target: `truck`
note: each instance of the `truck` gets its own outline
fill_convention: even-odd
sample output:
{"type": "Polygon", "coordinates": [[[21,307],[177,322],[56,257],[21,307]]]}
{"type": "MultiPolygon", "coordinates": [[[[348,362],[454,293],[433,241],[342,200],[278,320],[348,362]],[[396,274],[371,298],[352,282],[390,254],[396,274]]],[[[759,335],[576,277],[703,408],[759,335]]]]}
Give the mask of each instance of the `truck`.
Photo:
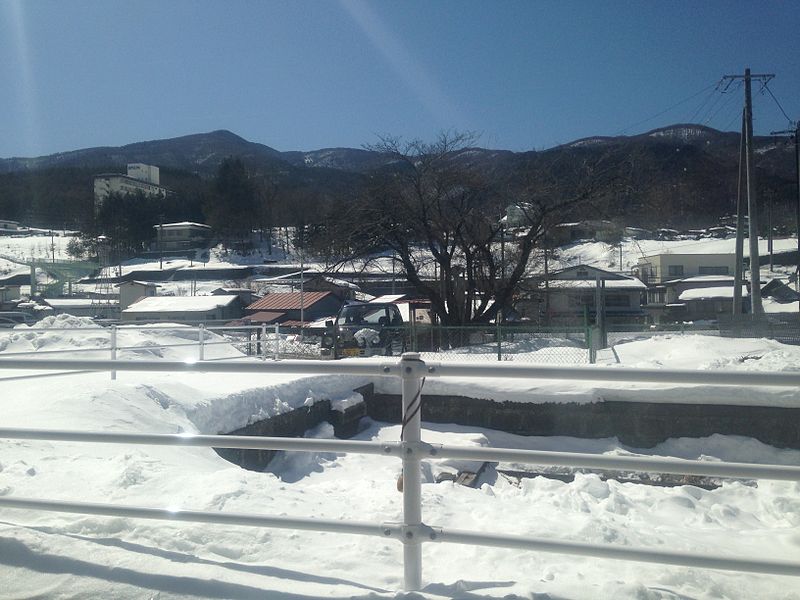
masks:
{"type": "Polygon", "coordinates": [[[365,304],[350,304],[342,307],[334,320],[325,321],[326,329],[321,341],[321,355],[325,358],[384,356],[398,355],[405,351],[405,324],[398,307],[391,303],[367,303],[365,304]]]}

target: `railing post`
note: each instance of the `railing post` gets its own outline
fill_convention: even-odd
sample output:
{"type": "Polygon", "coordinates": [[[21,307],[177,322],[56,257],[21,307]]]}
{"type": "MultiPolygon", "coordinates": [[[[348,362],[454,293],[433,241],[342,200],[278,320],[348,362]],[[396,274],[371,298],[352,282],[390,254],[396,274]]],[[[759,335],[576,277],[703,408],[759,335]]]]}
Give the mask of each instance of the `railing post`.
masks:
{"type": "MultiPolygon", "coordinates": [[[[403,524],[406,529],[404,544],[404,587],[406,591],[415,591],[421,589],[422,558],[421,554],[422,548],[420,535],[412,530],[422,524],[421,503],[421,466],[419,457],[405,448],[402,461],[403,524]]],[[[404,444],[414,444],[420,441],[421,428],[422,376],[424,365],[418,353],[403,353],[400,363],[402,380],[402,417],[401,440],[404,444]]]]}
{"type": "MultiPolygon", "coordinates": [[[[111,339],[110,341],[111,345],[111,357],[110,357],[112,361],[116,360],[117,356],[117,326],[112,324],[110,333],[111,339]]],[[[117,373],[114,369],[111,372],[111,380],[116,380],[117,373]]]]}
{"type": "Polygon", "coordinates": [[[266,347],[267,339],[266,327],[266,323],[262,323],[261,330],[261,339],[259,345],[260,356],[262,361],[266,360],[266,355],[267,351],[266,347]]]}
{"type": "Polygon", "coordinates": [[[199,361],[204,361],[204,340],[205,326],[201,323],[198,327],[199,354],[199,361]]]}
{"type": "Polygon", "coordinates": [[[280,340],[279,325],[277,322],[275,325],[275,334],[274,332],[275,339],[274,360],[277,361],[279,360],[280,350],[280,340]]]}

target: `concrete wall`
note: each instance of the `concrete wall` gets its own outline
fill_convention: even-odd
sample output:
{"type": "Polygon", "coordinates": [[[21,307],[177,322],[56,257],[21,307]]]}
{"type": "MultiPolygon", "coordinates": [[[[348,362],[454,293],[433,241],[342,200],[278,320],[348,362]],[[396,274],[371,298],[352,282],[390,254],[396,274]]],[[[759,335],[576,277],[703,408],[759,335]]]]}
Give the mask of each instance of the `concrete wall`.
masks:
{"type": "MultiPolygon", "coordinates": [[[[609,401],[587,404],[524,403],[502,402],[456,396],[423,395],[422,421],[484,427],[522,435],[551,436],[570,436],[586,438],[617,437],[623,444],[646,449],[673,437],[706,437],[716,433],[751,437],[777,447],[800,449],[800,408],[787,408],[627,402],[609,401]]],[[[376,394],[367,398],[367,414],[375,420],[400,423],[400,396],[376,394]]]]}

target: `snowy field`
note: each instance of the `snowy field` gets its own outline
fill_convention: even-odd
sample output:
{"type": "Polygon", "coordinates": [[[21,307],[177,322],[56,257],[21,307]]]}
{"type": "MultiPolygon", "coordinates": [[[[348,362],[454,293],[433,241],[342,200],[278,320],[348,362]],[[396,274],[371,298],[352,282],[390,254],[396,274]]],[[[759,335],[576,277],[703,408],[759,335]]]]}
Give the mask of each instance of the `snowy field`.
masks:
{"type": "MultiPolygon", "coordinates": [[[[402,581],[402,545],[368,537],[47,513],[5,509],[0,510],[0,598],[273,598],[293,600],[316,598],[437,598],[637,599],[800,598],[799,579],[671,567],[467,546],[427,544],[423,548],[424,588],[421,594],[398,594],[402,581]]],[[[498,472],[518,466],[501,464],[484,470],[476,489],[434,480],[438,474],[468,467],[461,461],[429,462],[423,486],[424,520],[431,525],[571,540],[800,561],[800,483],[728,480],[710,491],[690,485],[662,487],[606,480],[594,474],[577,473],[571,483],[544,477],[514,479],[498,472]]],[[[281,454],[266,473],[244,471],[207,449],[0,440],[0,491],[2,495],[149,506],[381,522],[401,519],[402,497],[395,489],[401,463],[388,457],[324,454],[281,454]]],[[[343,404],[354,401],[352,390],[367,379],[348,376],[306,376],[119,373],[115,382],[105,373],[39,376],[27,371],[2,371],[2,426],[163,433],[219,433],[326,398],[343,404]]],[[[552,437],[521,437],[495,431],[444,425],[424,425],[423,441],[454,444],[784,464],[800,464],[800,451],[774,449],[754,440],[730,436],[672,440],[648,450],[625,447],[615,439],[586,440],[552,437]]],[[[430,380],[424,391],[459,393],[505,401],[597,402],[613,396],[735,402],[800,406],[800,391],[735,388],[722,392],[701,386],[651,386],[555,381],[430,380]]],[[[622,367],[800,371],[800,348],[769,341],[672,335],[617,346],[622,367]]],[[[16,352],[82,348],[97,357],[108,357],[106,333],[87,329],[88,320],[60,316],[0,334],[0,357],[16,352]]],[[[193,342],[194,331],[179,327],[169,332],[155,328],[120,331],[120,358],[196,359],[196,346],[161,349],[160,345],[193,342]]],[[[365,420],[357,440],[398,440],[399,427],[365,420]]],[[[208,359],[250,360],[227,344],[207,346],[208,359]]],[[[324,423],[307,435],[331,438],[332,428],[324,423]]],[[[383,390],[397,392],[398,384],[383,382],[383,390]]]]}

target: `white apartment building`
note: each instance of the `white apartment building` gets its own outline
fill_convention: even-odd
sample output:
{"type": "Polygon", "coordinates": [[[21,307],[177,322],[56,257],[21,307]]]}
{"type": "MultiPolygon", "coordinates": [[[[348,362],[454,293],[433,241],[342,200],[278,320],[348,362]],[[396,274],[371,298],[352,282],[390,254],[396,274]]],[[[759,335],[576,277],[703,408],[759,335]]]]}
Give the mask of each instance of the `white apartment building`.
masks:
{"type": "Polygon", "coordinates": [[[141,192],[146,195],[165,197],[169,191],[160,185],[159,167],[138,163],[127,164],[127,174],[115,173],[98,174],[94,178],[94,196],[96,205],[102,204],[111,194],[133,194],[141,192]]]}

